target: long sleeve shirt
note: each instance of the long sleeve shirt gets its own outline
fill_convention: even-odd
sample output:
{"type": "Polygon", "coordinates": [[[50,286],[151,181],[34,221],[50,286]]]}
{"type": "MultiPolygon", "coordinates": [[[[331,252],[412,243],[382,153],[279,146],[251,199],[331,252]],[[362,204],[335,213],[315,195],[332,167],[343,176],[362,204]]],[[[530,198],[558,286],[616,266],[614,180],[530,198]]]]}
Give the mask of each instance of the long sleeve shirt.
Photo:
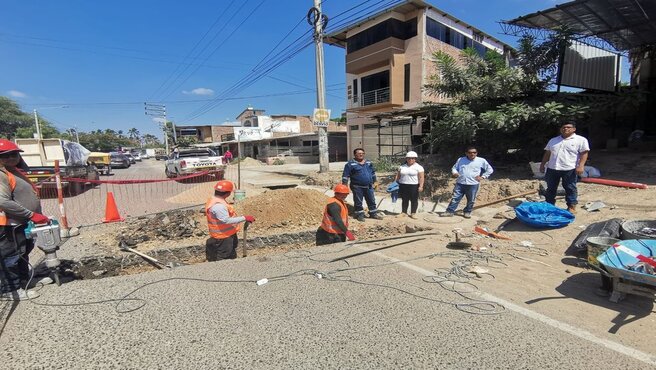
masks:
{"type": "Polygon", "coordinates": [[[212,206],[209,211],[213,214],[215,218],[226,224],[234,224],[246,221],[244,216],[230,217],[228,210],[225,205],[218,203],[212,206]]]}
{"type": "Polygon", "coordinates": [[[338,228],[345,234],[348,230],[346,226],[343,222],[341,216],[341,211],[340,206],[336,203],[332,203],[327,206],[327,210],[329,215],[337,225],[338,228]]]}
{"type": "Polygon", "coordinates": [[[15,168],[11,169],[0,167],[0,209],[6,213],[8,219],[18,224],[25,224],[35,212],[41,214],[41,208],[40,201],[30,181],[15,168]],[[16,188],[12,191],[9,184],[9,180],[5,171],[10,171],[14,176],[16,183],[16,188]]]}
{"type": "Polygon", "coordinates": [[[351,158],[346,164],[343,172],[342,183],[346,185],[350,178],[351,186],[362,187],[371,187],[373,183],[377,181],[375,170],[372,162],[366,159],[362,164],[351,158]]]}
{"type": "Polygon", "coordinates": [[[452,173],[459,175],[456,181],[457,183],[465,185],[476,185],[480,183],[475,177],[479,176],[486,179],[493,173],[493,168],[484,158],[478,157],[474,158],[474,161],[465,156],[458,159],[452,168],[452,173]]]}

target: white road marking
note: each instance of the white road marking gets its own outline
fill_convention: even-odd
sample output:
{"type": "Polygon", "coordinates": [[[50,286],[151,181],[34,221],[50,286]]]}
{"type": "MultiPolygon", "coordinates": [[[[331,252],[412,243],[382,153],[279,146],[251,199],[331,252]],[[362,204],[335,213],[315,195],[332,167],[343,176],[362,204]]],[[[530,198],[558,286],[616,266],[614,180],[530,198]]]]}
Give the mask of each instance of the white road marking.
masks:
{"type": "MultiPolygon", "coordinates": [[[[485,300],[492,301],[504,306],[507,309],[532,319],[536,320],[554,328],[591,342],[650,365],[656,365],[656,356],[641,351],[607,339],[599,337],[588,331],[557,320],[515,304],[490,294],[481,292],[480,297],[485,300]]],[[[401,266],[419,273],[425,276],[434,275],[434,272],[425,269],[407,262],[386,255],[381,252],[373,252],[375,255],[393,262],[397,262],[401,266]]],[[[371,250],[362,246],[357,247],[366,250],[371,250]]]]}

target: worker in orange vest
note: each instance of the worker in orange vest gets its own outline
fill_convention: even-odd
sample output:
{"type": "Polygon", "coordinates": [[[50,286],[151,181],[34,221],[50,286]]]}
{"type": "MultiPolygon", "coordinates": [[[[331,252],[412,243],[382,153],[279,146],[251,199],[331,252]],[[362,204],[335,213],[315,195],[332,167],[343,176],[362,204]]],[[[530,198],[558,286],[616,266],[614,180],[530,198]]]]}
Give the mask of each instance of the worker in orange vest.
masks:
{"type": "Polygon", "coordinates": [[[322,222],[316,233],[316,246],[343,242],[347,240],[352,241],[356,239],[348,229],[348,209],[346,205],[345,200],[349,193],[349,188],[345,185],[339,184],[334,187],[334,197],[330,198],[324,210],[322,222]]]}
{"type": "MultiPolygon", "coordinates": [[[[37,224],[49,223],[49,218],[41,214],[41,205],[35,189],[31,182],[18,168],[28,168],[19,153],[23,151],[11,141],[4,139],[0,139],[0,285],[0,300],[20,300],[34,298],[39,295],[33,291],[26,290],[28,282],[32,287],[38,280],[31,277],[29,261],[29,255],[34,247],[33,241],[25,237],[25,229],[30,220],[37,224]]],[[[39,279],[38,283],[46,284],[54,282],[50,277],[39,279]]]]}
{"type": "Polygon", "coordinates": [[[232,259],[236,258],[236,250],[238,246],[238,241],[237,234],[240,229],[240,223],[244,221],[250,223],[255,221],[254,216],[237,216],[233,206],[226,201],[234,189],[234,184],[226,180],[222,180],[217,182],[214,188],[215,192],[213,197],[208,200],[205,206],[205,211],[208,223],[210,237],[206,242],[206,255],[207,261],[216,261],[224,259],[232,259]]]}

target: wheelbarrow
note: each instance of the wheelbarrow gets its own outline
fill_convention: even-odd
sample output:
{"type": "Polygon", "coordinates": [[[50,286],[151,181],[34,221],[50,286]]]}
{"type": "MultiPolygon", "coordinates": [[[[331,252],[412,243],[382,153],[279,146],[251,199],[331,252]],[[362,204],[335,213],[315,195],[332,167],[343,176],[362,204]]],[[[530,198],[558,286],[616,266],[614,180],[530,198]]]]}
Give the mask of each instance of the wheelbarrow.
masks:
{"type": "Polygon", "coordinates": [[[640,239],[635,240],[623,240],[616,243],[605,252],[597,256],[597,260],[612,280],[613,292],[609,300],[616,303],[625,297],[626,293],[648,297],[652,299],[656,297],[656,262],[655,258],[656,244],[656,240],[640,239]]]}

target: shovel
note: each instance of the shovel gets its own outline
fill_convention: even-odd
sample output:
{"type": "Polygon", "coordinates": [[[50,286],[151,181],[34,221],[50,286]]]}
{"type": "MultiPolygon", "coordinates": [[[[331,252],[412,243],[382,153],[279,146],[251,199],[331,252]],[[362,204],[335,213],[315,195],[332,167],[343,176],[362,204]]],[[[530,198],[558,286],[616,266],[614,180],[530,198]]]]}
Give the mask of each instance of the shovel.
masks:
{"type": "Polygon", "coordinates": [[[165,264],[154,258],[148,255],[129,247],[123,242],[120,242],[120,250],[133,253],[141,257],[159,269],[165,268],[172,268],[181,266],[185,265],[184,263],[174,262],[170,262],[165,264]]]}
{"type": "Polygon", "coordinates": [[[243,234],[243,240],[242,253],[242,257],[247,257],[247,230],[251,223],[247,221],[246,221],[244,225],[243,234]]]}

